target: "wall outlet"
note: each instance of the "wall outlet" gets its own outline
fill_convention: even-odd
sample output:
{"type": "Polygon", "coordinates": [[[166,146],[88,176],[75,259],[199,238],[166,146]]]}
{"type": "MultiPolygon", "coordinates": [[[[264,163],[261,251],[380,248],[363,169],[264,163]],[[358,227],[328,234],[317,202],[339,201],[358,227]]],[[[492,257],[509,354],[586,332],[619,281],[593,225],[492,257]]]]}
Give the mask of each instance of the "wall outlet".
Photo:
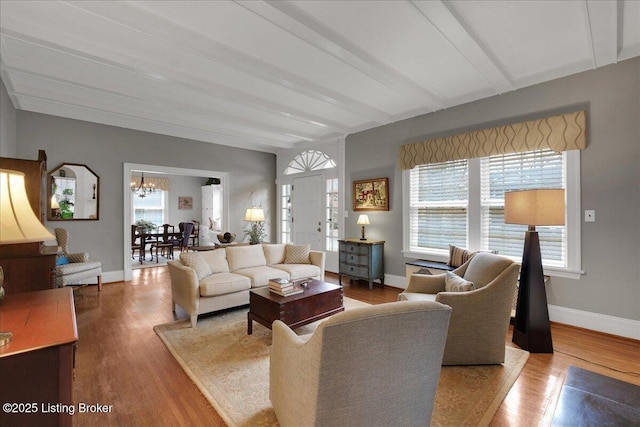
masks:
{"type": "Polygon", "coordinates": [[[595,210],[585,210],[584,213],[584,221],[587,222],[595,222],[595,210]]]}

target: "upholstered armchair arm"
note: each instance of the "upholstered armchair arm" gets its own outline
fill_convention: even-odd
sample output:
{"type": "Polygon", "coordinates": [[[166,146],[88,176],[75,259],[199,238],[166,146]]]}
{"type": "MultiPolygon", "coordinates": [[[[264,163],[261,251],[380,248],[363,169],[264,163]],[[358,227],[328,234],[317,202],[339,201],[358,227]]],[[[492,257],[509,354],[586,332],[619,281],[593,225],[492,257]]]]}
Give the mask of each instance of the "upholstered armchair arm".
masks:
{"type": "Polygon", "coordinates": [[[181,307],[190,315],[197,315],[199,306],[199,282],[195,270],[186,266],[177,260],[167,262],[171,279],[172,297],[173,302],[181,307]]]}
{"type": "Polygon", "coordinates": [[[409,282],[405,291],[412,293],[417,293],[436,294],[445,290],[445,274],[432,275],[416,274],[412,274],[410,278],[409,282]]]}
{"type": "Polygon", "coordinates": [[[89,261],[89,254],[87,253],[74,253],[70,254],[67,254],[67,257],[70,263],[86,262],[89,261]]]}
{"type": "Polygon", "coordinates": [[[321,344],[318,339],[308,341],[298,336],[283,322],[276,320],[272,325],[272,341],[270,363],[270,383],[269,390],[271,402],[280,414],[278,418],[279,424],[284,427],[292,426],[311,425],[315,417],[315,410],[317,399],[317,391],[319,382],[320,360],[321,351],[316,347],[321,344]]]}
{"type": "Polygon", "coordinates": [[[325,275],[325,262],[326,256],[325,252],[321,251],[317,251],[311,250],[309,253],[309,257],[311,264],[315,265],[319,267],[321,272],[319,281],[324,281],[325,275]]]}

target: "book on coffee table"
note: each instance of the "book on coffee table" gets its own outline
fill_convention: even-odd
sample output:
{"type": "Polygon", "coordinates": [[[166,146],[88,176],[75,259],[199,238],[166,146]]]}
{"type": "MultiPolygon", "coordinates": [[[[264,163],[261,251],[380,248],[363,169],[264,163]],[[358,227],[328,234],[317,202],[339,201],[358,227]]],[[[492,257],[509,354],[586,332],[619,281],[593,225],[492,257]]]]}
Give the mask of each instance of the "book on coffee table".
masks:
{"type": "Polygon", "coordinates": [[[303,292],[304,292],[304,288],[302,286],[295,284],[295,286],[292,282],[291,286],[287,286],[286,288],[279,289],[271,287],[271,284],[269,287],[270,292],[272,292],[282,296],[289,296],[299,294],[303,292]]]}

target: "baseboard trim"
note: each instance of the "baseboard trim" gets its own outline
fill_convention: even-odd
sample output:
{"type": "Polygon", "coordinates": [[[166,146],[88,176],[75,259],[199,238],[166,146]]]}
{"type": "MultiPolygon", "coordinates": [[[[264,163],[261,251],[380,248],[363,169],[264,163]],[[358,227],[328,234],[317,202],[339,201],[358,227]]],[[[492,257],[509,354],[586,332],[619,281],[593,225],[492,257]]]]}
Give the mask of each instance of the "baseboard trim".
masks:
{"type": "MultiPolygon", "coordinates": [[[[640,340],[640,321],[584,311],[561,306],[548,305],[550,321],[582,328],[633,339],[640,340]]],[[[406,289],[406,278],[403,276],[385,274],[385,284],[402,290],[406,289]]]]}
{"type": "Polygon", "coordinates": [[[640,340],[640,321],[596,313],[588,312],[560,306],[549,305],[549,316],[551,321],[614,335],[640,340]]]}

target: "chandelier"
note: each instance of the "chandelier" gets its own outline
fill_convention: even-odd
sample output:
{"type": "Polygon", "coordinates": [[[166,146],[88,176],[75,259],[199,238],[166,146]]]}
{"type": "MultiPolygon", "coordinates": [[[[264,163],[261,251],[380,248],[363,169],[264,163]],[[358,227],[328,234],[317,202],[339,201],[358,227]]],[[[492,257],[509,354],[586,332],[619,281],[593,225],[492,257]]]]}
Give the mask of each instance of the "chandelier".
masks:
{"type": "Polygon", "coordinates": [[[144,178],[144,173],[142,173],[141,176],[139,185],[136,186],[135,180],[132,180],[131,185],[131,189],[132,193],[137,194],[140,198],[144,198],[149,194],[154,192],[155,188],[154,184],[149,184],[145,183],[144,178]]]}

